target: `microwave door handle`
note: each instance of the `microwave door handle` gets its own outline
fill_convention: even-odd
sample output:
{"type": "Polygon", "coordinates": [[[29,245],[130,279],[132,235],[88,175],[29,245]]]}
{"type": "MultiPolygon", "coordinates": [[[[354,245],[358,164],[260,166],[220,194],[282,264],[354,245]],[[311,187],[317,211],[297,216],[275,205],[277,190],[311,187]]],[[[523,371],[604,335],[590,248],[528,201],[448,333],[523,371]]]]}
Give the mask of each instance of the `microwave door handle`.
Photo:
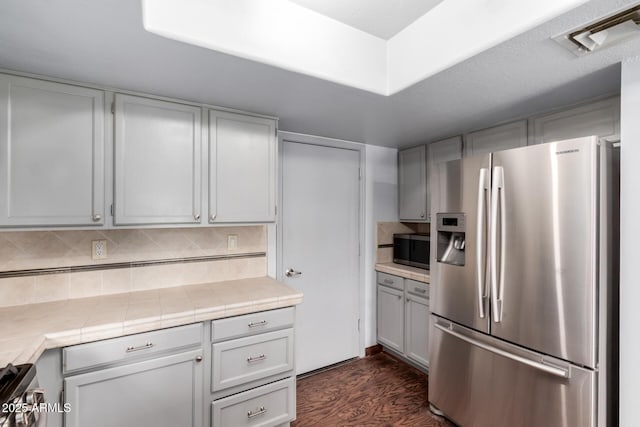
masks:
{"type": "Polygon", "coordinates": [[[487,296],[486,277],[486,255],[484,252],[486,245],[484,240],[486,231],[486,219],[485,214],[487,205],[486,201],[487,193],[489,189],[488,180],[488,168],[481,168],[479,175],[477,211],[477,232],[476,239],[477,243],[476,260],[477,286],[479,317],[485,319],[485,306],[484,301],[487,296]]]}
{"type": "MultiPolygon", "coordinates": [[[[502,303],[503,289],[499,293],[498,276],[498,235],[498,214],[501,214],[505,211],[499,212],[498,207],[499,199],[504,197],[503,191],[504,177],[503,168],[498,166],[493,168],[491,196],[491,208],[490,213],[491,217],[490,240],[491,287],[493,320],[496,324],[502,321],[502,303]]],[[[504,260],[500,259],[501,268],[500,273],[500,289],[504,283],[504,260]]],[[[504,247],[505,237],[503,232],[501,238],[502,247],[501,255],[504,255],[504,247]]],[[[501,219],[502,224],[501,231],[505,228],[503,216],[501,219]]],[[[501,200],[500,207],[504,209],[504,200],[501,200]]]]}

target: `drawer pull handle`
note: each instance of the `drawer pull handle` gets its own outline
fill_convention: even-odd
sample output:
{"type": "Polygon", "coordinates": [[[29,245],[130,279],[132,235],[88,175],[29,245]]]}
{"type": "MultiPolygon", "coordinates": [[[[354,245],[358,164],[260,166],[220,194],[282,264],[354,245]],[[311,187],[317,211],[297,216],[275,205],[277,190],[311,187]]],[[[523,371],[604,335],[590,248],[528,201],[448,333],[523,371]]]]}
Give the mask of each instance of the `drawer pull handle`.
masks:
{"type": "Polygon", "coordinates": [[[268,324],[268,321],[266,320],[261,320],[263,321],[254,322],[250,322],[248,325],[249,328],[259,327],[260,326],[264,326],[268,324]]]}
{"type": "Polygon", "coordinates": [[[266,414],[267,410],[263,405],[256,410],[254,411],[248,411],[247,413],[247,417],[250,419],[260,415],[266,414]]]}
{"type": "Polygon", "coordinates": [[[266,359],[266,355],[264,354],[262,354],[258,356],[252,356],[247,358],[247,363],[252,363],[262,361],[266,359]]]}
{"type": "Polygon", "coordinates": [[[126,352],[128,353],[143,350],[152,348],[155,345],[151,342],[147,342],[146,344],[136,347],[135,346],[131,346],[127,347],[126,352]]]}
{"type": "Polygon", "coordinates": [[[421,293],[426,293],[426,289],[418,288],[417,287],[413,289],[415,290],[413,291],[421,293]]]}
{"type": "Polygon", "coordinates": [[[386,284],[390,285],[394,283],[394,281],[389,279],[385,279],[382,281],[386,284]]]}

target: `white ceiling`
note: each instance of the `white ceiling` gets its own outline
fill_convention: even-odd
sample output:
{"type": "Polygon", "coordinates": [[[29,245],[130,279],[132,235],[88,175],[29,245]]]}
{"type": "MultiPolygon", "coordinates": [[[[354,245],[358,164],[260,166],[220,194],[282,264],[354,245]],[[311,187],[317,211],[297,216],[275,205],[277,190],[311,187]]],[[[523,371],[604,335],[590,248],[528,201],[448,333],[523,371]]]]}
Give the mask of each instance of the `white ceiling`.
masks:
{"type": "Polygon", "coordinates": [[[555,43],[550,38],[623,6],[631,4],[636,0],[595,0],[454,66],[390,97],[378,95],[153,35],[142,28],[140,2],[131,0],[2,0],[0,4],[0,68],[15,70],[208,103],[281,117],[280,129],[394,147],[423,143],[488,126],[505,119],[521,117],[551,108],[619,91],[620,74],[617,62],[626,57],[640,55],[640,40],[633,40],[579,59],[555,43]]]}
{"type": "Polygon", "coordinates": [[[387,40],[443,1],[442,0],[314,0],[288,0],[290,1],[375,36],[387,40]]]}
{"type": "MultiPolygon", "coordinates": [[[[287,0],[180,0],[142,0],[143,26],[148,32],[178,41],[274,66],[382,95],[393,95],[433,75],[480,53],[584,3],[589,0],[537,0],[534,4],[527,0],[506,0],[446,1],[424,14],[389,40],[383,40],[319,13],[287,0]],[[527,7],[527,13],[522,13],[523,7],[527,7]]],[[[384,16],[377,16],[379,22],[384,22],[384,16]]]]}

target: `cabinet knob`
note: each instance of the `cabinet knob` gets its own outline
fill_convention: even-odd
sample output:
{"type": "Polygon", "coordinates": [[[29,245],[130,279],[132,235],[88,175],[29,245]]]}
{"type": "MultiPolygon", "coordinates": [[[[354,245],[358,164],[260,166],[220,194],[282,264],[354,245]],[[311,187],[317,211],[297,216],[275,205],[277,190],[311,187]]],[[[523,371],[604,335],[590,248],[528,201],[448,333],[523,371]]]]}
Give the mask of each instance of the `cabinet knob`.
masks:
{"type": "Polygon", "coordinates": [[[196,362],[201,362],[203,359],[203,357],[199,355],[200,356],[196,356],[195,359],[196,362]]]}
{"type": "Polygon", "coordinates": [[[94,214],[92,218],[93,221],[96,222],[100,221],[101,219],[101,215],[99,214],[94,214]]]}
{"type": "Polygon", "coordinates": [[[420,216],[421,218],[425,218],[425,214],[423,211],[420,216]]]}
{"type": "Polygon", "coordinates": [[[201,220],[200,219],[200,214],[194,214],[194,219],[197,221],[201,220]]]}
{"type": "Polygon", "coordinates": [[[210,217],[210,221],[214,221],[216,217],[216,216],[215,212],[214,214],[211,214],[210,217]]]}

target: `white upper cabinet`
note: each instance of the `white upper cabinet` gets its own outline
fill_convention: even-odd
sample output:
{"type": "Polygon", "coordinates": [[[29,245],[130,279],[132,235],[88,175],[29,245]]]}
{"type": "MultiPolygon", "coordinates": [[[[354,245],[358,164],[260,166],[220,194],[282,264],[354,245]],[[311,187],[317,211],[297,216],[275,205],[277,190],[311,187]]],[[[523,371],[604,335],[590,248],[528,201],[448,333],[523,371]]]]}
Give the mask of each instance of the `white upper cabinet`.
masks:
{"type": "Polygon", "coordinates": [[[614,97],[561,111],[541,115],[534,117],[530,120],[530,126],[531,144],[536,144],[593,135],[604,137],[620,134],[620,97],[614,97]]]}
{"type": "Polygon", "coordinates": [[[209,115],[209,222],[216,223],[241,222],[269,222],[275,220],[276,154],[276,120],[210,110],[209,115]]]}
{"type": "Polygon", "coordinates": [[[114,167],[115,185],[114,192],[115,210],[114,225],[140,224],[169,224],[200,223],[201,205],[201,111],[199,107],[127,95],[115,94],[115,142],[114,167]]]}
{"type": "Polygon", "coordinates": [[[473,132],[469,133],[465,135],[465,156],[468,157],[485,154],[492,152],[525,146],[527,145],[527,120],[522,120],[473,132]]]}
{"type": "Polygon", "coordinates": [[[402,221],[415,222],[424,222],[428,221],[427,178],[427,169],[426,148],[425,144],[415,147],[398,151],[398,192],[399,218],[402,221]]]}
{"type": "Polygon", "coordinates": [[[14,76],[0,75],[0,226],[82,226],[103,224],[105,215],[104,208],[104,95],[102,91],[14,76]]]}

